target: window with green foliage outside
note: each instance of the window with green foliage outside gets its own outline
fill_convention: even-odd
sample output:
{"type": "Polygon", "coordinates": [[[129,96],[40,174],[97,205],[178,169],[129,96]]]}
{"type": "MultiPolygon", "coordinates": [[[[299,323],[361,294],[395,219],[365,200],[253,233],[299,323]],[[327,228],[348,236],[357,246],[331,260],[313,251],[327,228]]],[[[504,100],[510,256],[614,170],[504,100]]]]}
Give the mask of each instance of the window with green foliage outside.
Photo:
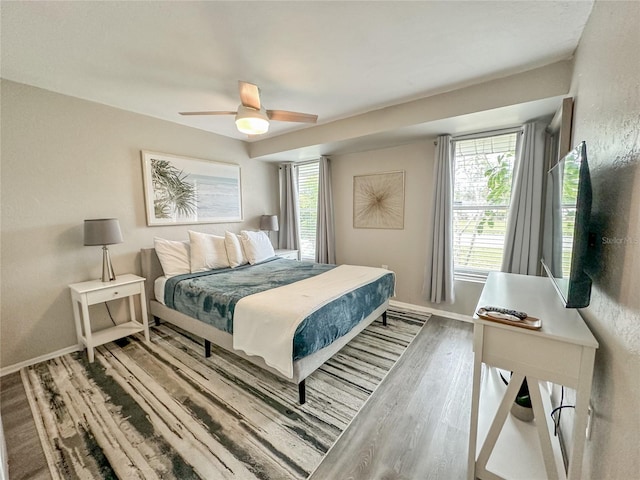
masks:
{"type": "Polygon", "coordinates": [[[513,170],[518,132],[499,135],[454,141],[454,176],[453,231],[454,267],[456,277],[484,278],[490,271],[500,271],[506,232],[506,224],[511,195],[513,170]]]}
{"type": "Polygon", "coordinates": [[[298,201],[299,205],[300,249],[300,255],[302,260],[315,260],[317,217],[319,178],[319,162],[312,162],[298,165],[298,201]]]}
{"type": "Polygon", "coordinates": [[[564,163],[564,169],[562,173],[562,223],[562,273],[562,278],[569,278],[573,253],[573,240],[576,217],[576,210],[579,182],[579,172],[580,164],[575,161],[568,161],[564,163]]]}

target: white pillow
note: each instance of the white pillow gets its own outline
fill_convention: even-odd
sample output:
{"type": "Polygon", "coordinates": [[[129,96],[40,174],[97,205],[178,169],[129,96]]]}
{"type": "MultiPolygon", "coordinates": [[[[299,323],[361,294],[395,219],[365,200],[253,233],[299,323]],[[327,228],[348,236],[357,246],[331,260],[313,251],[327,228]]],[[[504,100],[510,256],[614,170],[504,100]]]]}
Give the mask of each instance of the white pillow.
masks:
{"type": "Polygon", "coordinates": [[[188,242],[184,241],[175,241],[163,239],[158,237],[154,237],[154,246],[162,267],[165,276],[170,277],[191,272],[190,261],[190,247],[188,242]]]}
{"type": "Polygon", "coordinates": [[[191,272],[193,273],[210,270],[229,267],[229,263],[224,242],[224,237],[192,231],[188,231],[191,249],[191,272]]]}
{"type": "Polygon", "coordinates": [[[241,231],[240,237],[242,245],[247,258],[250,264],[256,264],[274,256],[275,254],[272,244],[265,232],[261,231],[241,231]]]}
{"type": "Polygon", "coordinates": [[[238,266],[243,265],[248,263],[248,261],[245,254],[239,237],[235,234],[227,231],[225,234],[225,245],[228,259],[230,267],[234,268],[238,266]]]}

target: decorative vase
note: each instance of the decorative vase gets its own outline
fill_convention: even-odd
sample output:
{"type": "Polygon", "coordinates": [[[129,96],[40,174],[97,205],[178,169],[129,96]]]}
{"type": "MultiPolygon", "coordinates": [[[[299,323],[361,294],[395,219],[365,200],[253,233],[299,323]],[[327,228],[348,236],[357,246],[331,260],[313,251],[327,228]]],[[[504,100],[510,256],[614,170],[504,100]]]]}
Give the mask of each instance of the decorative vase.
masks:
{"type": "Polygon", "coordinates": [[[525,378],[519,390],[515,400],[511,408],[511,414],[523,421],[530,422],[534,419],[534,415],[531,402],[526,378],[525,378]]]}

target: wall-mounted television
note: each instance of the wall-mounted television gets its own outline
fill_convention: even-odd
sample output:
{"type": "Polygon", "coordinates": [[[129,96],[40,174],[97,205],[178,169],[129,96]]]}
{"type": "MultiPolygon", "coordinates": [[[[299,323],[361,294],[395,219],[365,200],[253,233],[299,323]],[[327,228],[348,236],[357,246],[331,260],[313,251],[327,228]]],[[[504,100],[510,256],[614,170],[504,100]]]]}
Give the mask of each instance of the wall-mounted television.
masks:
{"type": "Polygon", "coordinates": [[[582,142],[550,169],[547,179],[543,241],[542,261],[545,271],[552,281],[567,308],[580,308],[589,306],[592,281],[587,272],[590,248],[590,223],[592,199],[592,189],[587,157],[586,143],[582,142]]]}

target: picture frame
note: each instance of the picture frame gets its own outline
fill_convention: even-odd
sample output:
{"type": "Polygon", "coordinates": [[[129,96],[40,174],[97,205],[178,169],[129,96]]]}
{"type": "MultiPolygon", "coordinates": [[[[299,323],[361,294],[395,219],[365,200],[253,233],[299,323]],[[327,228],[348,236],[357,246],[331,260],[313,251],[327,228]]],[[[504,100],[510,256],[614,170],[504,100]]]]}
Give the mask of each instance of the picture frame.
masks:
{"type": "Polygon", "coordinates": [[[145,205],[148,226],[158,226],[209,223],[224,223],[239,222],[243,221],[241,171],[239,165],[142,150],[141,155],[142,162],[145,205]]]}
{"type": "Polygon", "coordinates": [[[405,171],[400,171],[387,172],[354,176],[353,191],[353,228],[382,229],[404,229],[405,171]]]}

